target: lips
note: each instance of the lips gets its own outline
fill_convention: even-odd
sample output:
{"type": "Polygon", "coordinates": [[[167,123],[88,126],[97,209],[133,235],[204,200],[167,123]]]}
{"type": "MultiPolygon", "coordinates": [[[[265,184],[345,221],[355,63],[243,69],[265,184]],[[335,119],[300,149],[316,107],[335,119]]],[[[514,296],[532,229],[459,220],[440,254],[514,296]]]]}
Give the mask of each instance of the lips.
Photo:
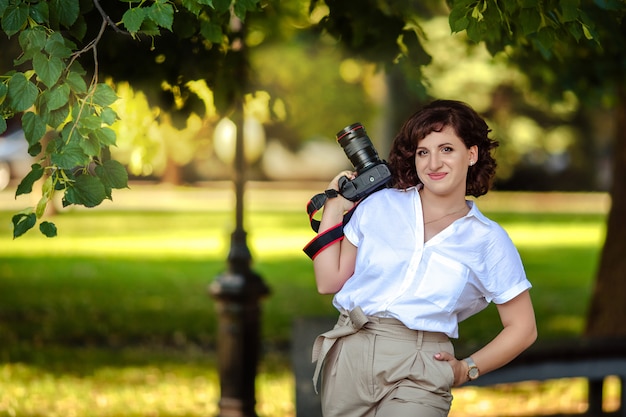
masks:
{"type": "Polygon", "coordinates": [[[448,174],[444,173],[432,173],[428,174],[428,176],[430,179],[435,181],[443,179],[448,174]]]}

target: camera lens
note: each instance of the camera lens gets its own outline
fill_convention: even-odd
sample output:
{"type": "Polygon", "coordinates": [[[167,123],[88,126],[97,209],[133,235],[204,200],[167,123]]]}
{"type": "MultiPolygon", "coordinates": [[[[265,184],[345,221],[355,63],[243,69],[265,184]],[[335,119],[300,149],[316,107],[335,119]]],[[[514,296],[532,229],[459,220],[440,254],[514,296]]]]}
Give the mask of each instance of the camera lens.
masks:
{"type": "Polygon", "coordinates": [[[346,155],[356,170],[357,174],[371,166],[381,162],[379,156],[366,132],[365,128],[359,123],[355,123],[345,128],[336,135],[337,140],[342,147],[346,155]]]}

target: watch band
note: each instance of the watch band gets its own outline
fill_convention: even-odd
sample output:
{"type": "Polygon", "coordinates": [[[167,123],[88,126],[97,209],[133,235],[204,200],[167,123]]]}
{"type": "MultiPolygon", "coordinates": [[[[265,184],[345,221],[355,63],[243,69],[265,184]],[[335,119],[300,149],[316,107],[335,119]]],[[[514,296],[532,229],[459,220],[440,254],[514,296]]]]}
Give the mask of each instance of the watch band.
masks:
{"type": "Polygon", "coordinates": [[[471,357],[468,357],[463,360],[468,364],[469,367],[467,375],[470,381],[471,380],[476,380],[480,375],[480,371],[471,357]]]}

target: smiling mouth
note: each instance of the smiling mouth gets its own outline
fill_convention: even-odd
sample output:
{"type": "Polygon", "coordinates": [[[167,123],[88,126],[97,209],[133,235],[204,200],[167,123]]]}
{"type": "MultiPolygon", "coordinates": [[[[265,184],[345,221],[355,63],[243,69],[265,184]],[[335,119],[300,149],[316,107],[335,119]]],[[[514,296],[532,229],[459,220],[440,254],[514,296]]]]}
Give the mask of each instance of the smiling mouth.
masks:
{"type": "Polygon", "coordinates": [[[433,180],[440,180],[444,178],[447,174],[445,173],[432,173],[428,174],[428,177],[433,180]]]}

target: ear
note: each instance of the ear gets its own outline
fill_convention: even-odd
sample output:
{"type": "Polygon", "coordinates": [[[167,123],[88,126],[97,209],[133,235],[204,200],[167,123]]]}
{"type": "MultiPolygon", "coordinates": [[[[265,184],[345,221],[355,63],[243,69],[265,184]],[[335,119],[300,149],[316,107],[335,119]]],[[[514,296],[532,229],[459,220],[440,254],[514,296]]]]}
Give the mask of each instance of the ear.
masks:
{"type": "Polygon", "coordinates": [[[478,146],[476,145],[474,145],[469,148],[469,161],[473,161],[472,165],[473,165],[478,162],[478,155],[479,157],[478,150],[478,146]]]}

